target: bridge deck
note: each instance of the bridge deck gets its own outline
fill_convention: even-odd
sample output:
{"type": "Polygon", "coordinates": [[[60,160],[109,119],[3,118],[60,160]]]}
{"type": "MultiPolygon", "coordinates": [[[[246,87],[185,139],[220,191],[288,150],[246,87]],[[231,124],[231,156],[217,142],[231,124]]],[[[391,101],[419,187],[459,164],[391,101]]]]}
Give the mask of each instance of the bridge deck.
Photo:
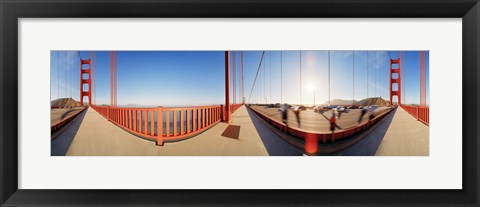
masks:
{"type": "Polygon", "coordinates": [[[58,122],[67,118],[71,115],[83,109],[83,108],[63,108],[60,108],[56,109],[51,109],[51,125],[52,125],[58,122]]]}
{"type": "MultiPolygon", "coordinates": [[[[154,142],[144,140],[125,131],[108,121],[90,108],[85,111],[56,139],[52,141],[52,155],[82,155],[97,156],[102,155],[113,156],[117,155],[134,156],[145,156],[170,155],[174,156],[191,155],[211,155],[215,156],[226,155],[244,155],[248,156],[277,155],[301,155],[302,151],[282,139],[270,129],[254,114],[249,112],[243,105],[232,116],[229,133],[224,133],[229,125],[221,122],[199,135],[187,140],[171,143],[167,143],[163,146],[155,146],[154,142]]],[[[397,108],[374,130],[357,143],[335,154],[340,155],[362,155],[405,156],[429,156],[429,128],[417,120],[401,108],[397,108]]],[[[292,114],[289,120],[295,124],[295,119],[292,114]]]]}
{"type": "Polygon", "coordinates": [[[131,156],[144,155],[148,156],[167,155],[181,156],[184,155],[210,155],[214,156],[223,155],[243,155],[254,156],[269,155],[245,107],[243,106],[231,115],[232,117],[230,138],[222,135],[227,127],[227,123],[220,123],[193,138],[178,142],[167,143],[163,146],[156,146],[154,142],[150,141],[144,140],[125,131],[116,126],[97,113],[92,108],[88,108],[84,113],[75,120],[69,128],[52,142],[52,155],[85,155],[94,156],[105,155],[109,156],[122,155],[131,156]],[[238,139],[236,139],[236,132],[238,132],[238,139]]]}
{"type": "MultiPolygon", "coordinates": [[[[300,111],[300,127],[298,127],[297,120],[295,115],[292,110],[288,110],[288,126],[292,128],[313,131],[320,133],[330,133],[330,124],[329,119],[331,115],[332,110],[325,111],[321,113],[315,112],[311,110],[300,111]]],[[[336,124],[341,128],[344,129],[357,126],[359,117],[361,113],[361,109],[348,109],[347,111],[340,114],[336,124]]],[[[263,106],[251,106],[256,110],[272,119],[282,123],[281,114],[278,108],[271,108],[263,106]]],[[[389,107],[378,107],[374,112],[378,114],[390,109],[389,107]]],[[[367,122],[369,113],[364,115],[361,123],[367,122]]]]}

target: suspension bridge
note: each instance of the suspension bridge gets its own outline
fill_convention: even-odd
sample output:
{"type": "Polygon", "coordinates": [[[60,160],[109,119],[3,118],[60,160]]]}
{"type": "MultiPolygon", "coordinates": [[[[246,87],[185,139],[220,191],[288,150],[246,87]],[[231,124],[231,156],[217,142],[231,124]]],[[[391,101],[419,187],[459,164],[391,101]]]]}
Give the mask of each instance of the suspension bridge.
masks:
{"type": "Polygon", "coordinates": [[[280,59],[279,67],[273,69],[280,72],[280,103],[273,103],[272,87],[272,52],[262,52],[251,87],[245,86],[244,72],[245,68],[243,51],[224,51],[225,88],[224,101],[216,105],[181,107],[130,107],[117,105],[117,52],[113,51],[109,53],[110,105],[96,105],[96,59],[96,52],[89,52],[88,57],[82,57],[81,53],[69,51],[62,56],[60,51],[56,56],[57,75],[52,72],[52,76],[65,76],[63,84],[57,83],[57,97],[61,97],[60,92],[64,91],[64,97],[78,97],[78,105],[51,106],[51,130],[52,136],[51,147],[52,155],[244,155],[248,156],[267,155],[428,155],[429,143],[428,139],[429,109],[427,104],[426,69],[426,51],[418,51],[419,60],[418,71],[420,95],[418,104],[404,104],[406,98],[404,89],[406,85],[403,68],[405,64],[404,52],[398,52],[398,57],[392,57],[390,52],[381,53],[381,59],[377,53],[370,57],[370,52],[366,52],[366,80],[367,101],[363,103],[355,101],[355,91],[358,90],[355,84],[355,75],[361,61],[360,52],[352,51],[351,67],[352,71],[352,103],[335,104],[331,97],[331,51],[324,51],[328,56],[328,103],[321,107],[315,104],[315,89],[313,93],[313,104],[301,103],[306,97],[302,83],[302,55],[302,51],[298,51],[299,101],[291,107],[302,108],[301,123],[296,121],[294,110],[288,110],[288,120],[284,123],[279,109],[284,103],[284,84],[292,79],[284,76],[284,51],[278,51],[280,59]],[[370,107],[370,116],[359,120],[363,107],[378,104],[379,97],[377,91],[389,88],[387,104],[380,106],[370,107]],[[339,109],[335,130],[329,130],[330,122],[329,117],[339,109]],[[372,74],[369,58],[375,57],[373,76],[375,80],[373,92],[369,84],[372,74]],[[377,80],[378,73],[388,75],[388,81],[377,80]],[[71,56],[76,56],[78,66],[69,62],[71,56]],[[243,92],[245,88],[250,89],[248,95],[243,92]]]}

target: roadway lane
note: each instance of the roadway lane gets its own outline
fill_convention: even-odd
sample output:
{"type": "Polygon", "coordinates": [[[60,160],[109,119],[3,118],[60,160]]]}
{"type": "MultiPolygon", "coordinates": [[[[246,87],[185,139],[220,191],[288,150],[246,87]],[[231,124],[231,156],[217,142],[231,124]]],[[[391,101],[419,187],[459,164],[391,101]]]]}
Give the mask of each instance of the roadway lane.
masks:
{"type": "Polygon", "coordinates": [[[67,108],[51,109],[51,126],[56,123],[69,117],[70,116],[83,109],[82,107],[77,107],[79,108],[71,108],[73,109],[67,108]]]}
{"type": "MultiPolygon", "coordinates": [[[[296,117],[292,110],[288,110],[288,123],[289,127],[297,129],[301,129],[306,131],[310,131],[324,133],[328,133],[330,129],[329,117],[330,117],[332,112],[331,110],[325,111],[322,113],[315,112],[312,110],[308,109],[305,111],[300,111],[300,127],[298,127],[296,117]]],[[[350,109],[340,114],[337,123],[338,129],[345,129],[353,127],[358,124],[358,119],[361,113],[361,109],[350,109]]],[[[252,106],[252,108],[269,117],[277,121],[282,122],[281,113],[278,108],[268,108],[264,106],[252,106]]],[[[391,108],[387,107],[379,107],[374,111],[376,115],[378,115],[386,112],[391,108]]],[[[363,117],[362,123],[364,123],[368,120],[369,112],[363,117]]]]}

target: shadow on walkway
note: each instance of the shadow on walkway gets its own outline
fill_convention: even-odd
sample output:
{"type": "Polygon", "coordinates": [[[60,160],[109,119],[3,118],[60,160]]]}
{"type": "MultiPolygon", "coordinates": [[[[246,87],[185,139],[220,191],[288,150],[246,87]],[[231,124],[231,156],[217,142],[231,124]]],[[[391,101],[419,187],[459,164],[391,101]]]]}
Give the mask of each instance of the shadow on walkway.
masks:
{"type": "Polygon", "coordinates": [[[391,113],[384,118],[374,130],[361,139],[361,140],[349,147],[331,155],[342,156],[375,156],[376,152],[386,133],[389,128],[392,121],[397,111],[396,107],[391,113]]]}
{"type": "Polygon", "coordinates": [[[279,137],[273,132],[272,132],[270,128],[266,126],[254,112],[249,109],[246,109],[254,126],[270,156],[299,156],[303,155],[303,150],[296,147],[279,137]]]}
{"type": "Polygon", "coordinates": [[[65,156],[78,131],[81,124],[87,112],[88,108],[87,108],[76,117],[72,122],[65,126],[63,127],[66,127],[55,139],[51,141],[51,156],[65,156]]]}

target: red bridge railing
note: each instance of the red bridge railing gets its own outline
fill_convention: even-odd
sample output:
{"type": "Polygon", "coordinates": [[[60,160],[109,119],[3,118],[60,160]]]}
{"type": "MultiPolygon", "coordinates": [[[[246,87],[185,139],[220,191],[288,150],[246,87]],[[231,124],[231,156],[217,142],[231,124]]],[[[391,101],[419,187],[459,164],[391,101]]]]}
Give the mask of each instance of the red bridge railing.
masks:
{"type": "Polygon", "coordinates": [[[163,141],[178,141],[193,136],[202,132],[223,119],[223,106],[220,105],[216,106],[184,107],[162,108],[164,107],[150,108],[131,108],[100,106],[90,106],[95,110],[110,121],[127,131],[135,135],[151,140],[156,141],[157,145],[163,145],[163,141]]]}
{"type": "Polygon", "coordinates": [[[234,112],[244,104],[232,104],[229,106],[231,106],[230,109],[232,114],[234,112]]]}
{"type": "MultiPolygon", "coordinates": [[[[62,127],[67,124],[74,119],[82,112],[87,108],[83,108],[82,110],[78,111],[73,114],[69,115],[68,117],[57,122],[51,125],[51,134],[52,134],[57,131],[62,127]]],[[[59,108],[61,107],[50,107],[53,109],[59,108]]],[[[56,137],[52,136],[52,139],[56,137]]]]}
{"type": "Polygon", "coordinates": [[[428,126],[429,126],[429,107],[425,106],[415,106],[401,105],[402,108],[416,118],[417,118],[417,120],[423,123],[428,126]]]}

